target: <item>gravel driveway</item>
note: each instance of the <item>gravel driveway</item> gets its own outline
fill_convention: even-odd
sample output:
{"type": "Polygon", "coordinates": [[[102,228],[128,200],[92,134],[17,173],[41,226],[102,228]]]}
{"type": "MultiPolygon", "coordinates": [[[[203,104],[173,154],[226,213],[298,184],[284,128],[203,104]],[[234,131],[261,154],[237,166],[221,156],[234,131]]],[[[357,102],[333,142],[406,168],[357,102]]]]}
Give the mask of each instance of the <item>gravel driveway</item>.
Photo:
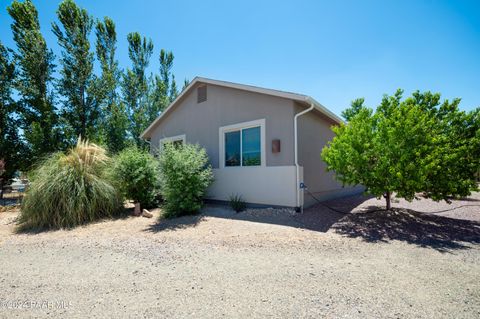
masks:
{"type": "Polygon", "coordinates": [[[393,205],[430,213],[457,207],[453,210],[436,214],[424,214],[405,209],[388,216],[382,213],[362,213],[383,202],[359,196],[325,203],[330,207],[349,214],[338,213],[320,204],[298,215],[288,210],[251,210],[238,214],[220,207],[208,207],[202,215],[185,217],[166,222],[158,220],[159,211],[154,212],[155,218],[129,217],[105,221],[74,229],[30,234],[13,234],[16,212],[0,212],[0,318],[53,317],[83,318],[88,317],[122,318],[133,317],[226,317],[243,318],[256,317],[357,318],[480,318],[480,196],[477,192],[469,199],[455,202],[450,206],[422,201],[413,204],[397,203],[393,205]]]}

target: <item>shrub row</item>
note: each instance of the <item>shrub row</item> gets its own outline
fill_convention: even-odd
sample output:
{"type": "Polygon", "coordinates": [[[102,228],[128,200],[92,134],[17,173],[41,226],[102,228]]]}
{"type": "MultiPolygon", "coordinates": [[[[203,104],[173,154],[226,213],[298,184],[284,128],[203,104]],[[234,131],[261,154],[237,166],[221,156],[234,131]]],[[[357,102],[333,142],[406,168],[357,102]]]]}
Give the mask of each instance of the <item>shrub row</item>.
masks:
{"type": "Polygon", "coordinates": [[[152,207],[158,204],[160,195],[164,201],[165,217],[171,217],[199,212],[207,188],[214,179],[206,151],[197,145],[186,145],[180,146],[166,145],[158,160],[145,151],[134,147],[126,149],[112,158],[108,157],[104,149],[94,144],[79,140],[76,146],[66,154],[56,153],[38,165],[31,175],[31,183],[22,204],[19,222],[21,229],[44,228],[69,228],[113,215],[122,211],[124,198],[140,203],[143,208],[152,207]]]}

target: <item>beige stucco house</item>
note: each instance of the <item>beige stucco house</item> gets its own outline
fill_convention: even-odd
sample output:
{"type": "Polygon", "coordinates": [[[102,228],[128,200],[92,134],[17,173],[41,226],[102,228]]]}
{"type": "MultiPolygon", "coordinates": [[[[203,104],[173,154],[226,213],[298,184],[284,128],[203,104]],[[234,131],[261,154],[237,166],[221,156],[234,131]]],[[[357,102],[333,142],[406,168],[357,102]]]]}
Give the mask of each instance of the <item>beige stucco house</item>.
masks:
{"type": "Polygon", "coordinates": [[[167,142],[186,143],[198,143],[207,150],[214,172],[215,180],[208,192],[208,198],[214,200],[227,201],[232,194],[241,195],[246,202],[257,204],[294,207],[308,206],[316,202],[309,193],[322,200],[360,191],[358,188],[344,188],[334,178],[333,174],[326,171],[326,166],[320,157],[321,150],[333,136],[330,126],[341,123],[341,119],[309,96],[222,81],[196,77],[167,109],[143,132],[142,137],[150,142],[152,152],[161,151],[162,145],[167,142]],[[308,187],[308,193],[303,187],[308,187]]]}

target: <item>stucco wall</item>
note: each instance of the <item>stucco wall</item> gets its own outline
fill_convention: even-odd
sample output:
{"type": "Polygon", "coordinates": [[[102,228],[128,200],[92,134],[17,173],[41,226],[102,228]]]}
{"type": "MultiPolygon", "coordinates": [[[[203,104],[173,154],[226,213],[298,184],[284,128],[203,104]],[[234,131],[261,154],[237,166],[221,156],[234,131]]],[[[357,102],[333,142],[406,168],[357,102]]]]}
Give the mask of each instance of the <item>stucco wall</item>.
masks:
{"type": "Polygon", "coordinates": [[[174,111],[167,114],[159,124],[154,128],[151,139],[151,149],[158,147],[161,138],[185,134],[187,143],[198,143],[207,149],[213,168],[219,168],[219,127],[263,118],[267,121],[265,125],[266,131],[266,166],[285,166],[294,164],[293,141],[293,101],[286,99],[245,91],[211,85],[207,85],[207,101],[197,104],[197,91],[195,87],[177,106],[174,111]],[[271,150],[271,143],[272,139],[281,139],[281,152],[274,154],[271,150]]]}
{"type": "MultiPolygon", "coordinates": [[[[232,167],[224,169],[214,169],[213,172],[215,177],[215,181],[208,190],[208,194],[207,198],[217,200],[228,201],[230,196],[236,194],[242,196],[243,200],[249,203],[258,204],[274,205],[292,207],[296,207],[296,174],[296,166],[272,166],[270,167],[232,167]]],[[[300,175],[302,174],[302,170],[300,170],[300,175]]]]}
{"type": "MultiPolygon", "coordinates": [[[[335,180],[333,172],[327,172],[325,162],[321,159],[320,155],[323,148],[334,136],[334,134],[330,127],[335,123],[317,111],[312,111],[298,118],[298,154],[299,164],[304,168],[304,176],[303,180],[311,193],[321,200],[328,199],[344,195],[361,192],[362,188],[342,187],[341,183],[335,180]]],[[[304,198],[304,205],[308,206],[315,203],[315,200],[305,191],[304,198]]],[[[305,107],[295,104],[296,113],[305,109],[305,107]]]]}

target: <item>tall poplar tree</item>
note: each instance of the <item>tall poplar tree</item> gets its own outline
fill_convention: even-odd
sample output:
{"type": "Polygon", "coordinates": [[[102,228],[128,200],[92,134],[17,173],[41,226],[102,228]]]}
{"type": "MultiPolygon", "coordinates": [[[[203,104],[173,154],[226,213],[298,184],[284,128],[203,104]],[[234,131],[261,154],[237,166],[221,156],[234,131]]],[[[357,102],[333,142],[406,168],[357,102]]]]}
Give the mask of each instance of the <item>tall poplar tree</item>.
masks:
{"type": "Polygon", "coordinates": [[[54,99],[52,86],[54,67],[54,53],[48,49],[45,40],[41,33],[37,10],[30,0],[22,2],[15,0],[7,9],[13,20],[11,27],[17,48],[15,58],[18,69],[17,79],[15,83],[15,88],[19,94],[19,115],[21,115],[23,131],[29,148],[29,155],[24,160],[27,166],[33,163],[39,158],[61,147],[61,133],[58,126],[58,117],[54,105],[54,99]]]}
{"type": "Polygon", "coordinates": [[[93,26],[94,20],[85,9],[78,7],[73,0],[65,0],[61,2],[57,11],[57,15],[61,25],[54,23],[52,25],[53,32],[57,37],[59,45],[63,49],[61,61],[60,61],[62,68],[60,72],[61,78],[58,82],[58,92],[64,97],[62,115],[66,125],[69,143],[73,143],[79,136],[89,139],[94,140],[98,139],[98,127],[100,115],[100,108],[98,99],[99,93],[99,82],[93,72],[94,55],[90,48],[89,36],[93,26]]]}
{"type": "Polygon", "coordinates": [[[148,114],[149,121],[155,120],[160,114],[178,95],[178,91],[174,74],[173,76],[172,71],[174,56],[172,52],[161,49],[159,56],[160,67],[159,70],[159,75],[155,75],[154,79],[149,82],[150,86],[150,100],[148,114]]]}
{"type": "Polygon", "coordinates": [[[130,133],[137,146],[144,147],[145,145],[144,141],[140,138],[140,134],[147,128],[150,123],[149,110],[149,82],[146,75],[146,69],[149,64],[150,58],[153,52],[153,43],[151,40],[141,36],[138,32],[128,34],[127,38],[129,46],[129,56],[132,62],[132,67],[127,69],[123,77],[122,85],[123,99],[126,105],[130,124],[130,133]]]}
{"type": "Polygon", "coordinates": [[[96,50],[98,59],[101,65],[102,73],[100,81],[101,85],[99,91],[102,109],[102,123],[101,127],[104,138],[109,150],[115,153],[123,149],[126,145],[126,135],[128,127],[128,119],[126,113],[125,106],[119,99],[117,91],[119,84],[121,74],[119,70],[118,63],[115,57],[116,45],[117,40],[116,35],[115,25],[112,19],[105,17],[103,21],[98,21],[96,25],[96,50]]]}
{"type": "Polygon", "coordinates": [[[12,97],[12,90],[14,86],[15,75],[15,65],[8,49],[0,42],[0,160],[2,168],[0,170],[0,190],[6,182],[13,177],[16,170],[19,169],[22,161],[22,154],[23,146],[18,136],[18,121],[15,115],[16,104],[12,97]]]}

